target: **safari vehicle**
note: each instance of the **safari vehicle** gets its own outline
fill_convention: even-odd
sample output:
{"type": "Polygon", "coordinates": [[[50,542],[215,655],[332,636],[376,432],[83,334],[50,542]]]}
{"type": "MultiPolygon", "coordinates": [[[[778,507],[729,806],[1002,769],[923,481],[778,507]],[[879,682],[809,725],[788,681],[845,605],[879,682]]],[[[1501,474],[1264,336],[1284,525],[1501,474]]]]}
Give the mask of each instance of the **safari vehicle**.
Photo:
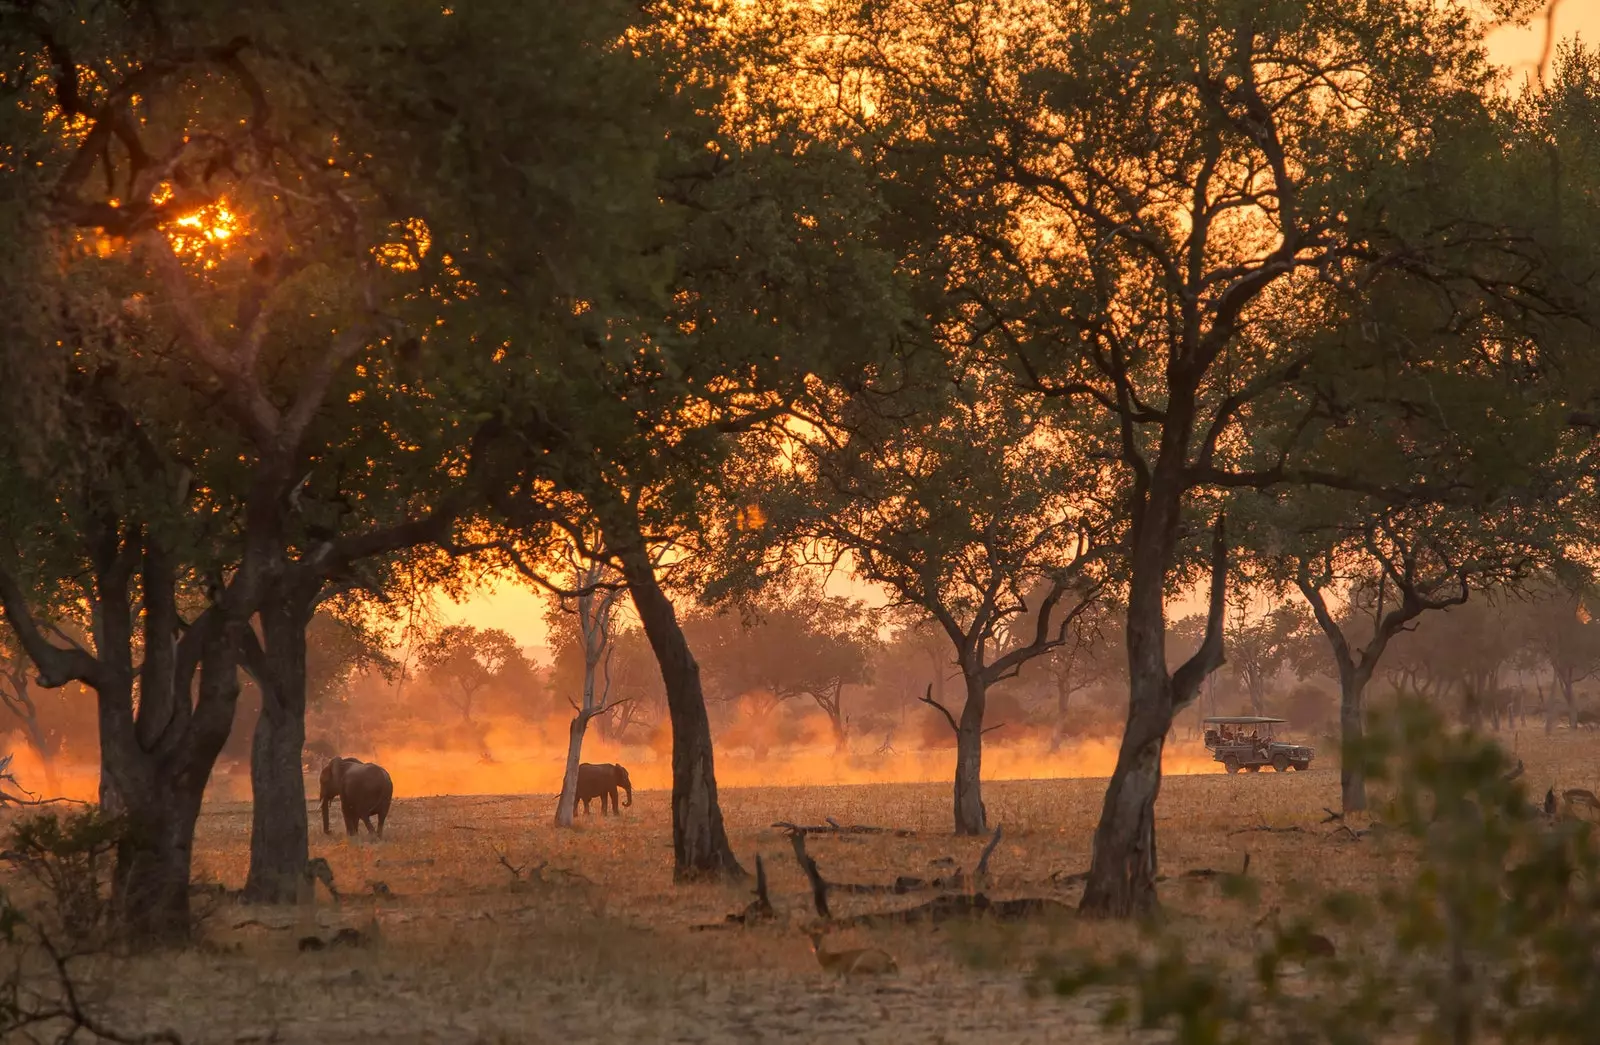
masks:
{"type": "Polygon", "coordinates": [[[1212,751],[1216,761],[1221,762],[1229,773],[1236,773],[1242,768],[1249,772],[1257,772],[1264,766],[1272,766],[1277,772],[1302,771],[1308,768],[1314,756],[1313,748],[1274,739],[1274,727],[1286,723],[1286,719],[1255,716],[1221,716],[1203,718],[1205,748],[1212,751]]]}

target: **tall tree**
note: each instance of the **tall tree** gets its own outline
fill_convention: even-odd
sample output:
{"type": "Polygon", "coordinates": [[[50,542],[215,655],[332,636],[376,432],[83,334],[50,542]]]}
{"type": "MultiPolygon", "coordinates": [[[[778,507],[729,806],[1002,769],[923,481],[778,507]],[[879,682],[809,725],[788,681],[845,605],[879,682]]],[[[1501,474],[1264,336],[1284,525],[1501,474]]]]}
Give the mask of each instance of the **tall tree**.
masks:
{"type": "MultiPolygon", "coordinates": [[[[1463,5],[1386,1],[1357,5],[1140,0],[1117,7],[894,0],[865,8],[844,3],[826,9],[793,53],[792,66],[817,73],[809,83],[786,68],[825,133],[847,137],[870,157],[892,203],[907,272],[924,278],[927,296],[960,303],[972,318],[952,331],[963,346],[977,338],[1010,360],[1019,381],[1055,401],[1069,424],[1116,431],[1127,524],[1129,709],[1116,770],[1107,791],[1082,906],[1085,913],[1124,916],[1153,909],[1161,749],[1175,714],[1195,700],[1205,676],[1222,662],[1223,613],[1215,613],[1197,654],[1174,671],[1165,662],[1165,610],[1175,573],[1220,490],[1295,482],[1365,486],[1360,476],[1322,474],[1301,457],[1331,426],[1295,387],[1308,368],[1338,354],[1337,343],[1310,331],[1344,293],[1358,297],[1374,272],[1398,267],[1477,299],[1485,288],[1508,297],[1527,274],[1510,237],[1461,235],[1459,222],[1483,203],[1482,184],[1457,172],[1501,154],[1489,108],[1494,72],[1483,62],[1480,28],[1463,5]]],[[[1212,605],[1221,606],[1227,548],[1216,527],[1212,605]]]]}
{"type": "Polygon", "coordinates": [[[764,111],[725,121],[727,58],[709,5],[691,5],[642,24],[639,5],[611,0],[584,5],[581,20],[565,8],[509,18],[486,5],[459,6],[414,53],[416,61],[475,70],[469,79],[420,73],[389,96],[390,126],[415,144],[428,226],[474,296],[428,335],[428,350],[451,371],[447,398],[466,416],[489,415],[506,435],[493,450],[497,519],[527,540],[540,540],[554,524],[621,576],[661,669],[673,735],[673,832],[678,877],[742,872],[727,841],[716,790],[713,752],[700,675],[669,592],[673,564],[657,568],[659,549],[720,531],[706,495],[743,431],[771,422],[811,381],[860,365],[859,333],[892,325],[896,316],[880,307],[889,261],[863,246],[865,184],[852,157],[795,131],[780,111],[764,111]],[[525,76],[546,61],[565,72],[530,85],[525,76]],[[598,529],[603,549],[586,539],[598,529]]]}
{"type": "Polygon", "coordinates": [[[956,379],[898,397],[869,385],[859,394],[821,392],[815,397],[807,429],[790,433],[766,478],[763,496],[770,527],[751,534],[768,570],[780,572],[796,560],[828,565],[846,561],[856,577],[887,588],[898,605],[917,609],[933,618],[962,674],[965,701],[958,714],[936,698],[931,681],[921,699],[946,719],[957,743],[952,815],[957,834],[981,834],[988,828],[981,792],[981,757],[989,688],[1072,641],[1072,623],[1097,598],[1103,579],[1094,567],[1101,541],[1110,541],[1096,498],[1103,475],[1084,447],[1063,448],[1061,435],[1042,422],[1026,399],[1010,395],[1007,383],[974,367],[954,370],[956,379]]]}

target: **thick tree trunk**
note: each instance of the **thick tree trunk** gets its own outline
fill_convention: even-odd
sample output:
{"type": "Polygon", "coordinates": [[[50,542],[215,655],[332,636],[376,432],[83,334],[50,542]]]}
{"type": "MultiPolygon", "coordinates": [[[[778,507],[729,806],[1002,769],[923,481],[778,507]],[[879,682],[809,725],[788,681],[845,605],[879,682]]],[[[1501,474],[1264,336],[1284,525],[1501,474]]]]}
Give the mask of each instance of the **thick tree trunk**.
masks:
{"type": "Polygon", "coordinates": [[[1131,690],[1132,705],[1149,711],[1135,711],[1126,727],[1116,767],[1105,796],[1102,814],[1093,842],[1090,873],[1079,911],[1092,916],[1125,918],[1152,913],[1158,905],[1155,883],[1157,868],[1155,809],[1161,783],[1161,761],[1171,713],[1164,710],[1169,683],[1164,667],[1157,674],[1134,678],[1131,690]]]}
{"type": "Polygon", "coordinates": [[[1207,676],[1223,663],[1222,637],[1227,571],[1227,543],[1222,518],[1218,517],[1212,544],[1211,588],[1205,637],[1199,649],[1172,675],[1166,664],[1165,596],[1168,571],[1174,556],[1181,516],[1182,470],[1185,457],[1186,403],[1175,397],[1168,411],[1181,426],[1167,428],[1148,496],[1135,507],[1126,634],[1130,690],[1129,711],[1119,754],[1095,834],[1088,878],[1079,911],[1087,916],[1127,918],[1152,912],[1158,905],[1155,883],[1157,862],[1154,806],[1160,794],[1162,753],[1176,713],[1198,696],[1207,676]]]}
{"type": "Polygon", "coordinates": [[[304,768],[306,693],[306,634],[315,596],[300,592],[272,594],[261,609],[262,656],[250,666],[261,691],[262,705],[253,740],[251,761],[252,821],[249,868],[243,896],[249,903],[294,903],[309,860],[309,833],[304,768]]]}
{"type": "Polygon", "coordinates": [[[193,840],[204,783],[197,787],[186,781],[163,781],[155,789],[128,804],[126,839],[118,845],[113,881],[113,914],[126,938],[140,944],[184,941],[192,931],[189,895],[193,840]]]}
{"type": "MultiPolygon", "coordinates": [[[[191,932],[189,890],[194,832],[206,784],[231,727],[239,687],[233,637],[219,626],[205,648],[199,674],[199,698],[181,734],[165,733],[155,752],[144,750],[125,727],[130,722],[115,710],[132,696],[109,689],[98,694],[101,711],[103,764],[108,779],[102,781],[102,791],[117,797],[128,827],[119,841],[113,879],[112,912],[125,939],[137,945],[185,941],[191,932]]],[[[192,625],[210,631],[209,622],[192,625]]]]}
{"type": "Polygon", "coordinates": [[[673,835],[676,880],[723,876],[746,876],[729,846],[717,795],[711,734],[698,668],[670,601],[660,587],[636,522],[610,519],[606,539],[616,551],[636,609],[661,671],[667,698],[673,741],[673,835]]]}
{"type": "Polygon", "coordinates": [[[954,830],[957,835],[981,835],[987,833],[986,813],[981,794],[981,772],[983,725],[987,685],[980,679],[969,677],[966,681],[967,697],[956,734],[957,754],[953,794],[954,830]]]}
{"type": "Polygon", "coordinates": [[[569,727],[569,743],[561,791],[555,816],[555,824],[559,827],[573,827],[576,799],[576,787],[583,741],[590,715],[580,710],[574,716],[569,727]]]}

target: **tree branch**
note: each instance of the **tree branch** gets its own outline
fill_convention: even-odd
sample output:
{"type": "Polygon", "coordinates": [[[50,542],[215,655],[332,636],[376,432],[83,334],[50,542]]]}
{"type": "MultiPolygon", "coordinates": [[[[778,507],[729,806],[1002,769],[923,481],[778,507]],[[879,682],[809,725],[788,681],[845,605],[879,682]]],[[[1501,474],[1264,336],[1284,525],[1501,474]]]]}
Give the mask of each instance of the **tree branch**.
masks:
{"type": "Polygon", "coordinates": [[[947,708],[932,696],[933,685],[929,683],[925,696],[918,698],[919,702],[925,703],[941,712],[953,731],[959,734],[959,726],[955,718],[947,708]]]}

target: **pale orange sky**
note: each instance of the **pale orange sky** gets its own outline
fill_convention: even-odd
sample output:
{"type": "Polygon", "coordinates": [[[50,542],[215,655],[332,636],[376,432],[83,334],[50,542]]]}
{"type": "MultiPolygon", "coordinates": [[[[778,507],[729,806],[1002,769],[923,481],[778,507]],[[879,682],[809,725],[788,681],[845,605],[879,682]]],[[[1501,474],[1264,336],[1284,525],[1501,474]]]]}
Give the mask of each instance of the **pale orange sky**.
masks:
{"type": "MultiPolygon", "coordinates": [[[[520,645],[542,650],[546,638],[544,598],[533,591],[508,580],[492,588],[481,589],[462,605],[441,601],[440,615],[448,621],[502,629],[514,637],[520,645]]],[[[1526,77],[1534,75],[1544,40],[1545,22],[1542,16],[1523,28],[1498,30],[1488,39],[1491,59],[1511,70],[1514,90],[1526,77]]],[[[1577,35],[1590,46],[1600,41],[1600,0],[1557,0],[1554,31],[1558,41],[1577,35]]],[[[830,593],[852,595],[878,604],[883,600],[872,588],[838,576],[829,585],[830,593]]]]}

